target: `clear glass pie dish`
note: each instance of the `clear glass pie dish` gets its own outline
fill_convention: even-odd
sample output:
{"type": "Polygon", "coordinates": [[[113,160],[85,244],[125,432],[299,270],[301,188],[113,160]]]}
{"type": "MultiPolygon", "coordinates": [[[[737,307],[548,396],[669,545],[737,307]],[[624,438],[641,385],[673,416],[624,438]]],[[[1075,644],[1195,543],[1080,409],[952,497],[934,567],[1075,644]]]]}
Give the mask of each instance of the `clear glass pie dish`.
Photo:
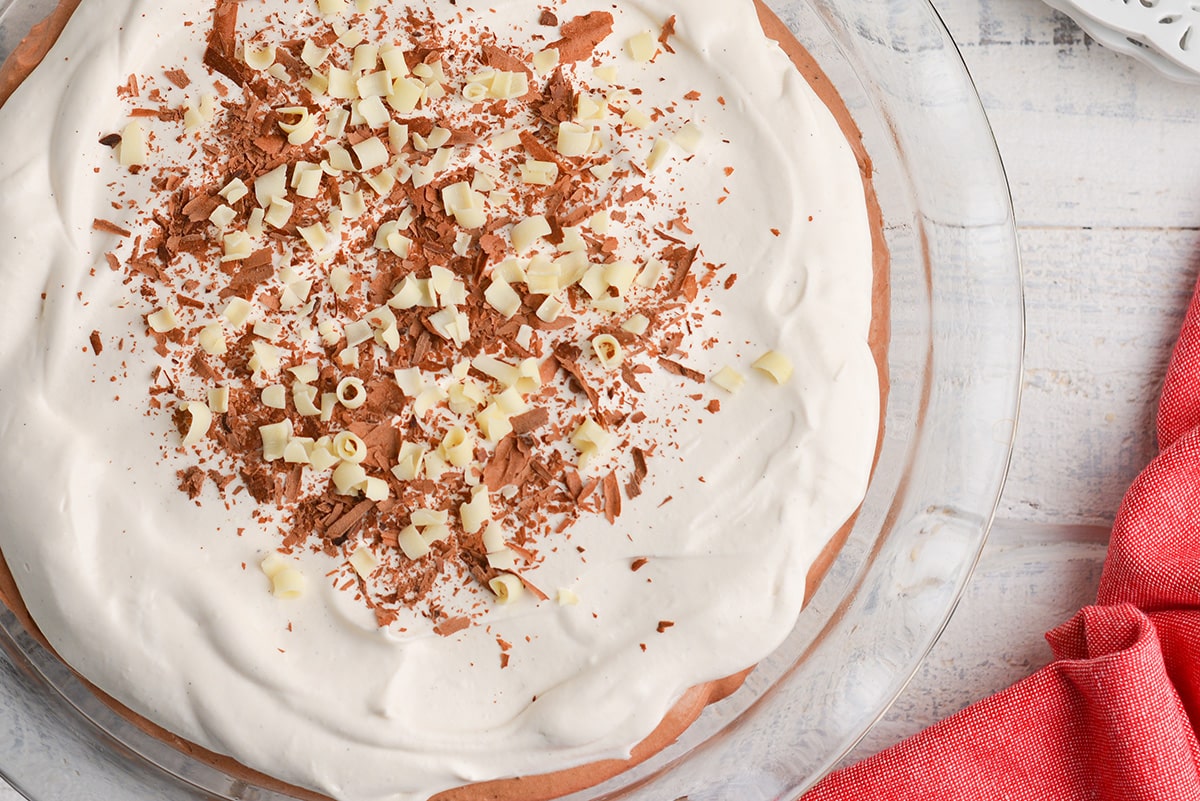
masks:
{"type": "MultiPolygon", "coordinates": [[[[891,258],[890,390],[880,462],[852,535],[786,644],[756,668],[740,692],[711,708],[671,747],[643,765],[573,799],[770,799],[795,797],[845,754],[896,697],[942,630],[982,549],[1008,464],[1019,397],[1023,328],[1021,282],[1010,197],[991,132],[963,62],[932,6],[909,0],[795,0],[769,3],[824,68],[862,129],[876,167],[875,186],[882,206],[891,258]]],[[[0,612],[0,772],[31,799],[282,799],[288,797],[245,783],[154,739],[112,712],[8,614],[0,612]]],[[[0,0],[0,57],[54,6],[53,0],[0,0]]]]}

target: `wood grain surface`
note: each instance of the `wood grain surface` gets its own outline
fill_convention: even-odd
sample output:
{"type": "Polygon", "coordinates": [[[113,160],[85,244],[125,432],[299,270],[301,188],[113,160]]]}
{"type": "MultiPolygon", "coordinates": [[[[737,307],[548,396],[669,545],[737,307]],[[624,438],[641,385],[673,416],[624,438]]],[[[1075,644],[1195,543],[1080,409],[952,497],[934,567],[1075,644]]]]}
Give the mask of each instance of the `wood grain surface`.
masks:
{"type": "Polygon", "coordinates": [[[1070,19],[1035,0],[933,0],[964,55],[990,117],[1011,183],[1025,274],[1028,336],[1022,409],[1012,467],[995,526],[977,572],[946,632],[906,691],[850,758],[865,757],[1036,671],[1051,659],[1042,635],[1094,599],[1111,524],[1126,488],[1155,453],[1154,423],[1157,399],[1177,331],[1200,271],[1200,88],[1173,83],[1138,62],[1096,46],[1070,19]]]}

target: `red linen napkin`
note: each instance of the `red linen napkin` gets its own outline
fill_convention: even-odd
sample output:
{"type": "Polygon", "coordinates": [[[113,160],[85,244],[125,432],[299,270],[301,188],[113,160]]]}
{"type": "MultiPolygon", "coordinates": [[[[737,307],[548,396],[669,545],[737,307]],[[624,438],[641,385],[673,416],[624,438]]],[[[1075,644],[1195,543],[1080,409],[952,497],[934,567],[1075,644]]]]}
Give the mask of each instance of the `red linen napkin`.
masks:
{"type": "Polygon", "coordinates": [[[930,799],[1049,801],[1085,799],[1167,801],[1200,799],[1200,749],[1195,728],[1200,719],[1200,288],[1193,299],[1169,368],[1159,410],[1158,436],[1161,453],[1135,481],[1126,496],[1115,522],[1096,604],[1046,635],[1056,660],[1032,676],[869,759],[832,774],[804,796],[802,801],[930,799]]]}

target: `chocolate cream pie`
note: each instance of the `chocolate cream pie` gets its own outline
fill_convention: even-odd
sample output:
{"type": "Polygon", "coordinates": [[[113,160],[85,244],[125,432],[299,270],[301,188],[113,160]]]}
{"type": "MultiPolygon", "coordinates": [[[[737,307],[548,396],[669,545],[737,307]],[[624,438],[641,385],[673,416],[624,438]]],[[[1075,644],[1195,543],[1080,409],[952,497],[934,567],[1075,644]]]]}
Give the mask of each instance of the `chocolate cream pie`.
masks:
{"type": "Polygon", "coordinates": [[[5,433],[0,598],[82,677],[139,725],[232,773],[304,798],[415,799],[553,798],[604,780],[664,747],[785,639],[839,547],[870,480],[885,392],[886,258],[860,137],[828,82],[782,23],[749,0],[501,2],[348,0],[83,1],[66,3],[26,41],[0,72],[0,305],[11,330],[0,346],[0,429],[5,433]]]}

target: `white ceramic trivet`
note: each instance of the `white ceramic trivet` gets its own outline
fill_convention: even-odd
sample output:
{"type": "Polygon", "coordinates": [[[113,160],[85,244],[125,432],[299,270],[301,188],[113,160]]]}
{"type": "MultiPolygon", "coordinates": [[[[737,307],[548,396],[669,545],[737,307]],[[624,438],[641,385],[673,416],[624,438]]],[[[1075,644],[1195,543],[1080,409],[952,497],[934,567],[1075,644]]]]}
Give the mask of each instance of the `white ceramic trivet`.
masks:
{"type": "Polygon", "coordinates": [[[1139,59],[1173,79],[1200,84],[1200,0],[1045,0],[1047,4],[1072,17],[1081,28],[1100,44],[1139,59]]]}

